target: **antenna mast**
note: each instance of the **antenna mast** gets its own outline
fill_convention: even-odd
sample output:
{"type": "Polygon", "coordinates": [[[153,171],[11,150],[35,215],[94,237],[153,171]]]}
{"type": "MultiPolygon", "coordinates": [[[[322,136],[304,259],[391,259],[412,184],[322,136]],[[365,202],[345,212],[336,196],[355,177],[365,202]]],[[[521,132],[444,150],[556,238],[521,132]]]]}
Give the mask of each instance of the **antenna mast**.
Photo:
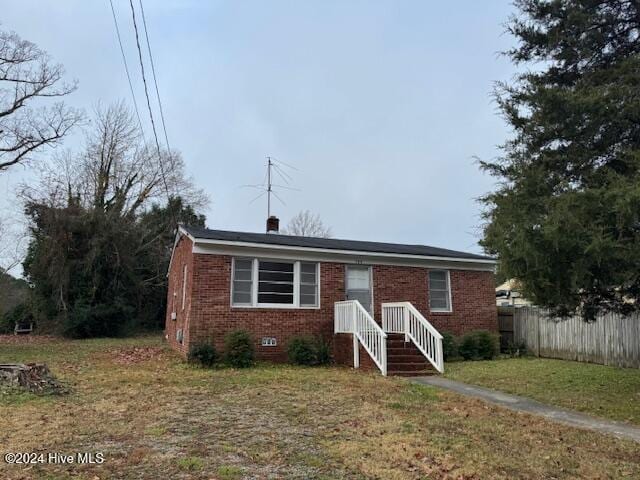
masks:
{"type": "Polygon", "coordinates": [[[297,170],[296,168],[277,159],[271,156],[267,156],[267,171],[263,178],[262,184],[254,184],[242,185],[242,187],[254,188],[262,192],[250,202],[250,204],[267,195],[267,216],[268,220],[272,216],[271,211],[271,205],[272,195],[285,206],[286,204],[278,194],[276,189],[279,188],[295,191],[300,190],[289,185],[293,178],[282,168],[297,170]],[[285,184],[272,183],[278,179],[274,177],[279,177],[285,184]]]}
{"type": "Polygon", "coordinates": [[[268,205],[267,203],[268,211],[267,217],[268,219],[271,215],[270,210],[271,203],[272,183],[271,178],[272,180],[271,170],[273,165],[270,155],[266,158],[268,159],[267,182],[267,189],[268,205]]]}

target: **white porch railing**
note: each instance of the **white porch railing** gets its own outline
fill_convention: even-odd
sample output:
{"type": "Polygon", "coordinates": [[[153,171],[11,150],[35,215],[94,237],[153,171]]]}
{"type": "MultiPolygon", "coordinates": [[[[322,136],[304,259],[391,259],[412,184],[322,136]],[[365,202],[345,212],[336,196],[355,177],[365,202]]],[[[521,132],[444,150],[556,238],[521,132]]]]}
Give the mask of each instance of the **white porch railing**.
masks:
{"type": "Polygon", "coordinates": [[[387,335],[371,316],[357,300],[337,302],[334,305],[334,329],[335,333],[353,333],[354,368],[359,368],[359,343],[361,343],[367,352],[381,371],[383,375],[387,376],[387,354],[386,341],[387,335]]]}
{"type": "Polygon", "coordinates": [[[411,340],[421,352],[440,373],[444,373],[444,366],[442,344],[442,336],[410,302],[398,302],[394,303],[382,303],[382,318],[383,328],[385,332],[396,333],[404,333],[405,337],[405,342],[411,340]]]}

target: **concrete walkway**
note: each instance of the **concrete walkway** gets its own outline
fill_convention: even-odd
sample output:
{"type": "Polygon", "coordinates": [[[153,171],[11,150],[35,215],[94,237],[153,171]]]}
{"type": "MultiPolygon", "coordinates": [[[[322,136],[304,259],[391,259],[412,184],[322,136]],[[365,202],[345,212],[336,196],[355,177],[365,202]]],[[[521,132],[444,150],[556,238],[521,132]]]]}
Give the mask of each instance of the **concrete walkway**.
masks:
{"type": "Polygon", "coordinates": [[[479,399],[517,411],[529,413],[541,416],[556,422],[579,428],[586,429],[640,442],[640,428],[619,422],[612,421],[590,416],[574,411],[541,403],[524,397],[513,395],[436,376],[426,376],[424,377],[412,377],[409,381],[442,388],[479,399]]]}

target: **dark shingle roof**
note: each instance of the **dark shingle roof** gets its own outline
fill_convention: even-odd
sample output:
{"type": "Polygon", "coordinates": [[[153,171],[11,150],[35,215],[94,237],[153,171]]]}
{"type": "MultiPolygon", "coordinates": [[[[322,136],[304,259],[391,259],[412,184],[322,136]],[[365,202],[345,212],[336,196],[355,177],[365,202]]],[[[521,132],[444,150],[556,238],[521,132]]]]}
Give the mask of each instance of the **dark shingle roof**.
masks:
{"type": "Polygon", "coordinates": [[[373,253],[384,253],[404,255],[411,255],[476,260],[495,260],[490,257],[457,251],[435,247],[419,245],[411,245],[375,242],[348,240],[329,238],[304,237],[276,234],[241,232],[214,230],[198,227],[182,226],[190,235],[197,239],[205,239],[232,242],[239,242],[256,243],[268,245],[289,246],[308,248],[315,248],[331,250],[343,250],[373,253]]]}

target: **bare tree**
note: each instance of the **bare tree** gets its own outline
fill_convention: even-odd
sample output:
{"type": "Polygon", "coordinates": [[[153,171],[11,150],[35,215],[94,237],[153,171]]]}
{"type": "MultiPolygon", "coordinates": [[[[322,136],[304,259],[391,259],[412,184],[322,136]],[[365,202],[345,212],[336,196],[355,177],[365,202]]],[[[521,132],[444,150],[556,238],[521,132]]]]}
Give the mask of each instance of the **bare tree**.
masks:
{"type": "Polygon", "coordinates": [[[23,186],[22,195],[26,201],[42,203],[55,207],[65,207],[72,198],[81,206],[90,209],[94,208],[125,217],[132,218],[140,213],[154,201],[166,201],[168,197],[180,197],[195,208],[204,208],[209,201],[202,190],[195,188],[192,180],[186,176],[183,159],[178,152],[158,151],[156,147],[145,143],[134,117],[122,101],[107,107],[96,106],[92,129],[87,133],[84,151],[78,154],[66,152],[55,157],[53,163],[42,166],[39,185],[23,186]]]}
{"type": "Polygon", "coordinates": [[[75,109],[67,107],[62,101],[49,106],[30,107],[38,99],[63,97],[77,89],[77,82],[67,83],[63,81],[64,69],[60,64],[52,64],[48,54],[29,41],[23,40],[16,34],[0,31],[0,173],[17,164],[28,162],[34,153],[46,145],[55,146],[82,118],[81,113],[75,109]]]}
{"type": "Polygon", "coordinates": [[[332,234],[331,232],[331,228],[324,225],[318,214],[313,214],[308,210],[304,210],[293,216],[284,229],[282,233],[289,235],[325,238],[330,238],[332,234]]]}

